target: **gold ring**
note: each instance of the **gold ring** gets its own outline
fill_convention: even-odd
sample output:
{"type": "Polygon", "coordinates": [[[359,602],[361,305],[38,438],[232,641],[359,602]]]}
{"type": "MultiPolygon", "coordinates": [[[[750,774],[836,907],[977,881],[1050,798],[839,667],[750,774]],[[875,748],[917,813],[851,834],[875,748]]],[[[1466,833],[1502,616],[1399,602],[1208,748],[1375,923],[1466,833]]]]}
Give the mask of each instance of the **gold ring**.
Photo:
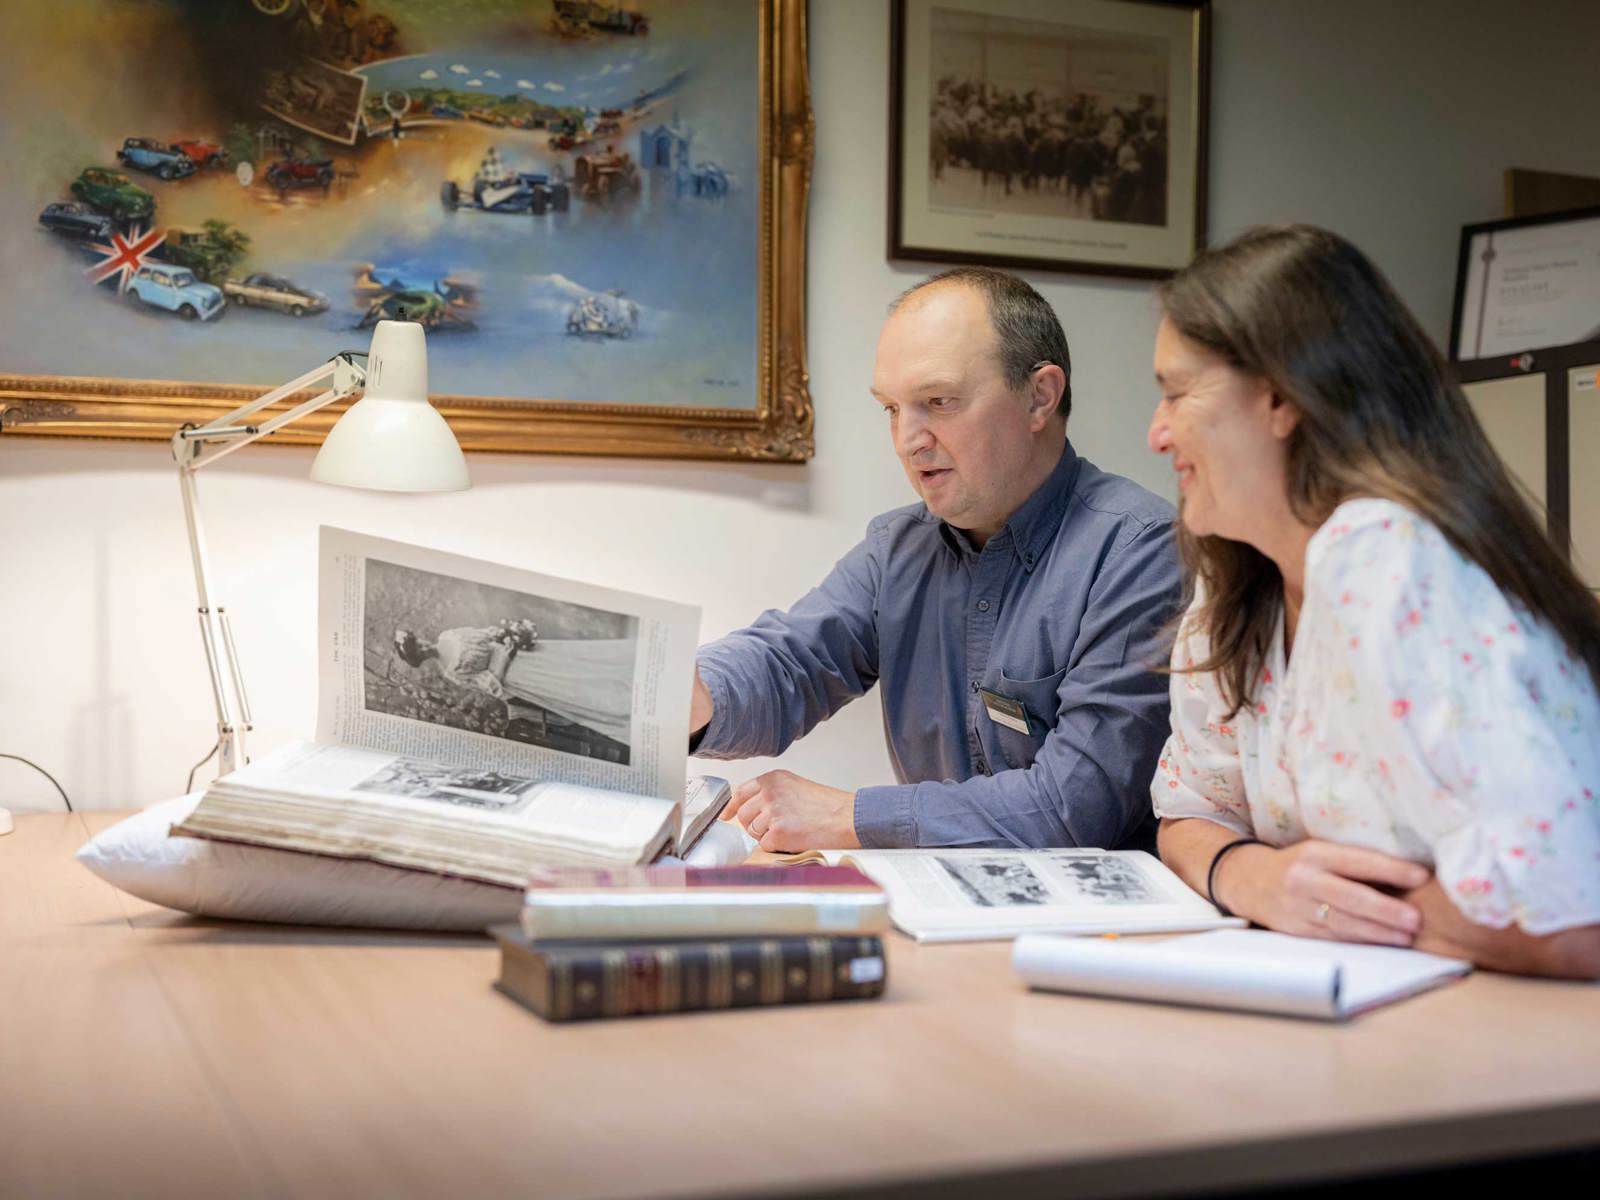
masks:
{"type": "Polygon", "coordinates": [[[1330,904],[1325,902],[1318,905],[1316,912],[1316,919],[1318,923],[1323,924],[1327,923],[1331,908],[1330,904]]]}

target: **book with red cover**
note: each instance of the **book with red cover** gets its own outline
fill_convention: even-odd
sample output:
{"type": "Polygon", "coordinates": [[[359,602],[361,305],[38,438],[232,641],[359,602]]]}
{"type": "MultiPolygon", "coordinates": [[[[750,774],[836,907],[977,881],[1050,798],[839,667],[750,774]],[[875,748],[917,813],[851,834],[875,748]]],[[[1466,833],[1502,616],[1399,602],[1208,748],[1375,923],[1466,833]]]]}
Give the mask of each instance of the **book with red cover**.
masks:
{"type": "Polygon", "coordinates": [[[883,889],[867,876],[849,867],[811,865],[710,868],[660,866],[620,869],[557,867],[535,870],[528,883],[521,920],[523,932],[532,939],[613,939],[873,934],[888,929],[888,901],[883,889]]]}

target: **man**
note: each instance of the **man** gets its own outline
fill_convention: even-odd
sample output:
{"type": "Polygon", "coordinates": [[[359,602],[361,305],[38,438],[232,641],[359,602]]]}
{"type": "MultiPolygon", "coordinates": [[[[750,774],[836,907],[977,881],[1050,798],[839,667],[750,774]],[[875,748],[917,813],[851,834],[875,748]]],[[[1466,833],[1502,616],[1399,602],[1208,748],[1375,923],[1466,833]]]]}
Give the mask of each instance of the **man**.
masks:
{"type": "Polygon", "coordinates": [[[1153,827],[1147,787],[1169,727],[1162,628],[1175,611],[1179,592],[1171,506],[1129,481],[1103,472],[1076,455],[1064,434],[1070,407],[1069,347],[1048,302],[1019,278],[987,268],[942,272],[899,298],[879,338],[871,392],[888,416],[896,453],[923,503],[881,515],[823,582],[786,613],[774,612],[699,651],[691,718],[695,753],[720,759],[775,754],[878,682],[897,784],[843,792],[783,771],[768,772],[737,787],[728,810],[769,851],[830,847],[1150,845],[1153,827]]]}

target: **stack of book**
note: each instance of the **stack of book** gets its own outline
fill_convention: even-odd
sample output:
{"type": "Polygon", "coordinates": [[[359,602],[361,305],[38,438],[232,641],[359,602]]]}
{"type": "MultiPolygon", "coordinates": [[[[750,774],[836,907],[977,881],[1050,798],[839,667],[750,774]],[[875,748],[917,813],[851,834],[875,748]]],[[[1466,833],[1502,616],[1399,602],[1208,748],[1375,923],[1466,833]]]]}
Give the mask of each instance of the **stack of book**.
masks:
{"type": "Polygon", "coordinates": [[[520,922],[492,928],[503,952],[497,989],[552,1021],[881,996],[887,976],[881,934],[889,925],[887,895],[873,880],[849,867],[810,865],[797,867],[649,867],[629,869],[548,868],[535,871],[528,885],[520,922]]]}

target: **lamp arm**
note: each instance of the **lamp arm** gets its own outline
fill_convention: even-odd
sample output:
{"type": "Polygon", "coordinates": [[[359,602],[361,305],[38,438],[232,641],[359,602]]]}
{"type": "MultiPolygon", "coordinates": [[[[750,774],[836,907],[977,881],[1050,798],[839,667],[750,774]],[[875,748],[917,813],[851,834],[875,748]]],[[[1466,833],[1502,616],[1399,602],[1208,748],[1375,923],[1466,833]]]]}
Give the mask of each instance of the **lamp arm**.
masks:
{"type": "Polygon", "coordinates": [[[205,425],[180,429],[172,438],[172,449],[177,464],[198,600],[197,616],[212,689],[217,721],[218,775],[225,775],[248,762],[245,734],[252,728],[252,716],[226,609],[214,602],[203,526],[200,519],[196,479],[197,470],[297,419],[353,394],[364,382],[365,372],[344,352],[314,370],[205,425]],[[248,423],[249,417],[284,398],[332,377],[333,386],[316,396],[257,425],[248,423]]]}

